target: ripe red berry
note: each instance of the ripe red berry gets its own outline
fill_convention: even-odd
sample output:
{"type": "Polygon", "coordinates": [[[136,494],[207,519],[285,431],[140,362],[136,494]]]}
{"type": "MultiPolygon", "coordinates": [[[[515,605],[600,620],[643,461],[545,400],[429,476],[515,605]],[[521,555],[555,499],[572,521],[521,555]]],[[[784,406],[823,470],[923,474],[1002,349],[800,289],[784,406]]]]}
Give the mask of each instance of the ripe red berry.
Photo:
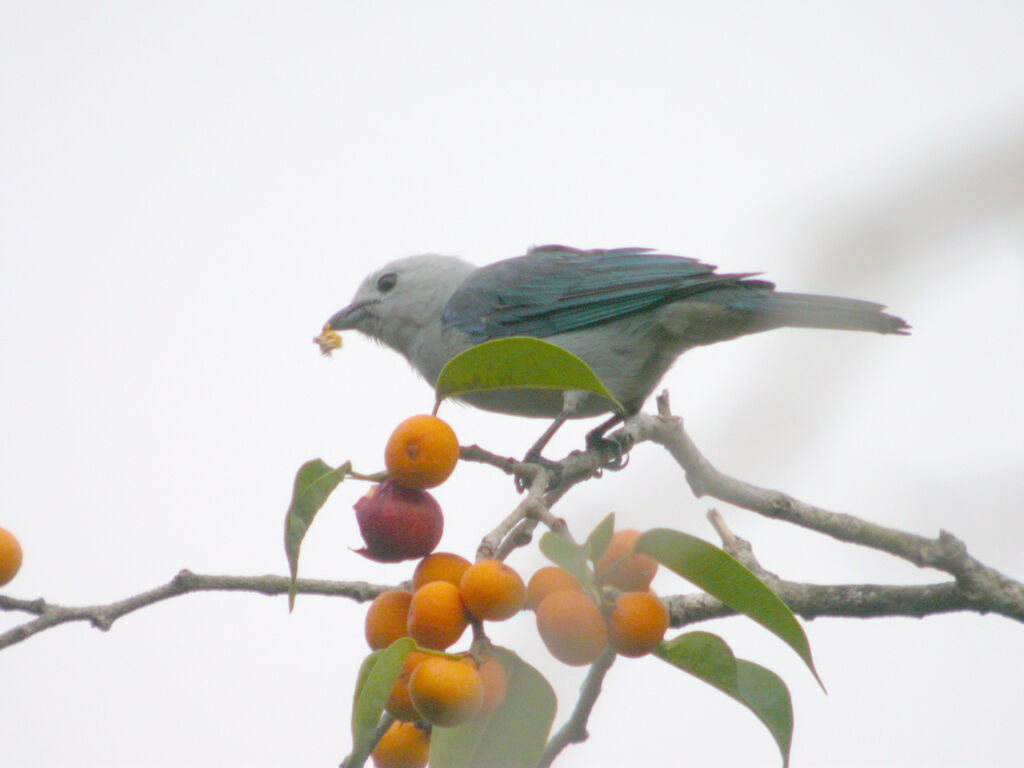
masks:
{"type": "Polygon", "coordinates": [[[393,562],[424,557],[432,552],[440,541],[443,530],[443,517],[440,507],[434,498],[426,491],[403,488],[392,481],[388,480],[374,487],[354,505],[358,522],[366,547],[356,551],[368,558],[380,562],[393,562]]]}

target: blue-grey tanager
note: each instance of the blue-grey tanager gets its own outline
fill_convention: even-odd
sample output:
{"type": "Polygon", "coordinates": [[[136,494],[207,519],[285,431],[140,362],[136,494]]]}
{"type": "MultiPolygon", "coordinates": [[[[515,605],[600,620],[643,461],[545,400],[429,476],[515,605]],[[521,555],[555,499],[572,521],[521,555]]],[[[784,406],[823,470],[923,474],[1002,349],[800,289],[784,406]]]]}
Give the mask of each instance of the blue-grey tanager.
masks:
{"type": "MultiPolygon", "coordinates": [[[[327,325],[334,330],[355,329],[401,353],[432,386],[445,364],[456,355],[479,343],[518,335],[540,338],[572,352],[589,366],[625,410],[595,430],[597,437],[623,416],[635,414],[679,355],[690,348],[781,327],[805,327],[907,334],[908,323],[883,311],[881,304],[845,298],[777,292],[772,283],[754,278],[755,273],[717,274],[714,267],[690,258],[662,255],[640,247],[585,251],[551,244],[481,268],[451,256],[419,255],[395,260],[365,278],[350,305],[332,316],[327,325]]],[[[612,410],[607,400],[593,395],[545,390],[505,390],[467,395],[464,399],[475,406],[503,413],[556,419],[528,455],[536,459],[543,445],[566,418],[594,416],[612,410]]]]}

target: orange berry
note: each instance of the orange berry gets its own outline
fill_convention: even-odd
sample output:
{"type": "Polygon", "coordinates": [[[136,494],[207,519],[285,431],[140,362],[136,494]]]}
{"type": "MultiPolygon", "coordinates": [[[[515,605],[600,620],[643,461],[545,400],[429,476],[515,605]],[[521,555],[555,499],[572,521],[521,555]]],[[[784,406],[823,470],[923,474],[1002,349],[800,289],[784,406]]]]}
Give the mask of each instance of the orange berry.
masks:
{"type": "Polygon", "coordinates": [[[458,588],[463,574],[471,565],[468,560],[456,554],[435,552],[429,555],[419,562],[413,576],[413,589],[415,590],[432,581],[448,581],[458,588]]]}
{"type": "Polygon", "coordinates": [[[567,589],[582,591],[581,587],[574,577],[563,569],[556,566],[546,566],[536,571],[530,579],[527,586],[527,602],[531,609],[536,610],[540,603],[546,596],[559,589],[567,589]]]}
{"type": "Polygon", "coordinates": [[[22,562],[22,549],[16,537],[6,529],[0,527],[0,586],[6,585],[13,579],[19,570],[22,562]]]}
{"type": "Polygon", "coordinates": [[[387,442],[385,450],[385,464],[392,478],[406,488],[421,490],[438,486],[452,473],[459,457],[459,448],[456,436],[447,423],[432,415],[416,415],[398,425],[387,442]]]}
{"type": "Polygon", "coordinates": [[[627,529],[614,532],[607,548],[595,565],[596,578],[599,582],[626,592],[647,590],[658,568],[658,562],[647,554],[633,553],[633,549],[640,535],[639,531],[627,529]]]}
{"type": "Polygon", "coordinates": [[[476,668],[482,679],[484,690],[484,696],[483,703],[479,712],[474,719],[481,719],[494,713],[504,702],[507,693],[508,681],[507,673],[498,658],[492,655],[484,655],[482,663],[476,668]]]}
{"type": "Polygon", "coordinates": [[[412,702],[409,691],[409,680],[416,667],[431,655],[421,652],[412,652],[406,658],[395,682],[386,705],[386,709],[396,720],[407,721],[415,721],[420,719],[412,702]]]}
{"type": "Polygon", "coordinates": [[[479,620],[501,621],[509,618],[521,610],[525,602],[526,588],[519,574],[513,569],[501,561],[490,559],[478,562],[469,567],[461,578],[459,589],[464,603],[468,611],[479,620]]]}
{"type": "Polygon", "coordinates": [[[484,684],[471,659],[455,660],[438,656],[431,656],[416,667],[409,681],[409,690],[414,706],[422,718],[433,725],[447,727],[459,724],[473,717],[479,712],[484,700],[484,684]]]}
{"type": "Polygon", "coordinates": [[[429,735],[413,723],[405,722],[394,722],[382,736],[371,754],[376,768],[425,768],[429,755],[429,735]]]}
{"type": "Polygon", "coordinates": [[[550,594],[542,600],[536,611],[536,619],[538,630],[545,645],[555,658],[569,665],[580,666],[594,662],[601,654],[607,642],[607,632],[604,618],[594,601],[583,593],[570,589],[561,589],[550,594]]]}
{"type": "Polygon", "coordinates": [[[408,634],[421,646],[435,650],[445,650],[459,639],[468,625],[468,617],[458,588],[446,581],[434,581],[426,584],[416,590],[411,601],[407,623],[408,634]]]}
{"type": "Polygon", "coordinates": [[[388,590],[375,597],[367,611],[365,622],[365,636],[371,649],[376,650],[386,648],[397,639],[408,635],[407,626],[409,608],[413,596],[411,592],[403,590],[388,590]]]}
{"type": "Polygon", "coordinates": [[[640,657],[650,652],[659,646],[668,628],[669,616],[665,607],[655,594],[649,591],[625,592],[616,600],[610,612],[606,617],[609,643],[621,655],[632,657],[640,657]]]}

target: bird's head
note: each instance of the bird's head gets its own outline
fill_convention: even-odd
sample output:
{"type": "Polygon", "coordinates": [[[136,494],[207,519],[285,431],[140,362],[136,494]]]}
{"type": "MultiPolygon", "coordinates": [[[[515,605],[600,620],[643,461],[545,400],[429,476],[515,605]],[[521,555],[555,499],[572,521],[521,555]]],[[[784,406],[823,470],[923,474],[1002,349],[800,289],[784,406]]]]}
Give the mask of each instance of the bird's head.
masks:
{"type": "Polygon", "coordinates": [[[410,357],[417,337],[423,329],[439,325],[444,307],[453,292],[475,268],[468,263],[455,257],[434,255],[416,255],[392,261],[365,278],[348,306],[333,315],[326,324],[333,330],[357,330],[410,357]]]}

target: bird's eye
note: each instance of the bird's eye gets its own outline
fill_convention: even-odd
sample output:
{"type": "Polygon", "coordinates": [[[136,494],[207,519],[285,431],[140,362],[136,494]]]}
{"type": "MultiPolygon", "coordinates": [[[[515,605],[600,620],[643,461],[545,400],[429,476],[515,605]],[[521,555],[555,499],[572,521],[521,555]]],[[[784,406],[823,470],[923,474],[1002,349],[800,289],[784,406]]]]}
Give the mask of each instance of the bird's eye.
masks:
{"type": "Polygon", "coordinates": [[[392,272],[381,275],[378,279],[377,284],[377,288],[380,293],[387,293],[395,287],[397,283],[397,275],[392,272]]]}

